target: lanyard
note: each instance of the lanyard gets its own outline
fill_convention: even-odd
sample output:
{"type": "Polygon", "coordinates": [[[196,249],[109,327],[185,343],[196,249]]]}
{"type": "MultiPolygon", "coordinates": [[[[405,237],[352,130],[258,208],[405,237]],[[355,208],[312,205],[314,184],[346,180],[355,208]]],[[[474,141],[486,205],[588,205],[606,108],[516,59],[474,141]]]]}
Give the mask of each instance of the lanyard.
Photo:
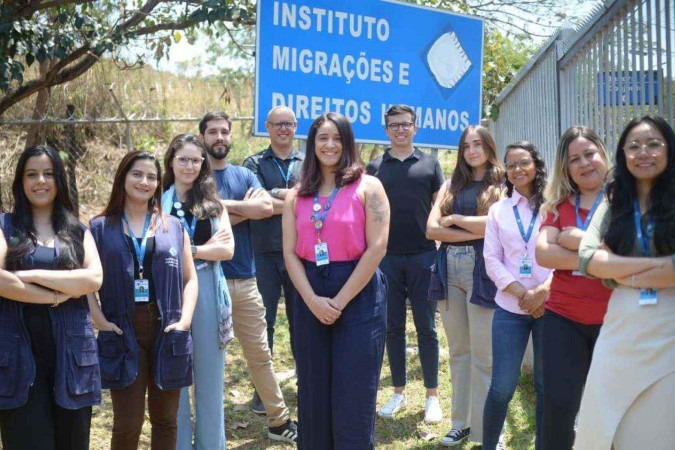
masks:
{"type": "Polygon", "coordinates": [[[577,193],[575,203],[575,211],[577,228],[586,231],[594,214],[598,207],[604,193],[604,190],[600,190],[583,224],[581,220],[580,209],[580,203],[581,197],[580,193],[577,193]]]}
{"type": "Polygon", "coordinates": [[[321,213],[321,206],[319,202],[318,190],[314,195],[313,212],[310,221],[314,222],[314,226],[317,232],[317,237],[319,244],[321,241],[320,234],[329,211],[333,203],[340,188],[336,186],[333,190],[329,199],[326,203],[321,213]]]}
{"type": "Polygon", "coordinates": [[[526,249],[532,233],[536,219],[536,215],[538,214],[538,208],[534,211],[532,217],[527,233],[525,232],[521,218],[518,210],[517,205],[513,205],[513,209],[516,221],[521,235],[526,245],[526,249]]]}
{"type": "Polygon", "coordinates": [[[276,157],[272,157],[273,162],[274,162],[278,169],[285,183],[285,186],[288,190],[290,180],[293,172],[293,168],[296,161],[294,160],[290,163],[287,171],[285,174],[281,165],[277,159],[276,157]]]}
{"type": "Polygon", "coordinates": [[[151,212],[149,211],[146,216],[145,222],[143,230],[142,239],[140,245],[124,213],[122,214],[122,218],[127,225],[132,241],[136,255],[139,266],[139,275],[142,280],[143,278],[143,262],[145,257],[147,244],[149,224],[150,225],[151,212]]]}
{"type": "Polygon", "coordinates": [[[185,217],[185,212],[182,208],[183,204],[177,200],[177,198],[174,191],[173,200],[173,205],[177,212],[176,213],[181,222],[188,233],[191,243],[193,244],[194,237],[196,229],[197,220],[193,214],[192,220],[189,225],[185,217]]]}
{"type": "Polygon", "coordinates": [[[634,201],[634,216],[637,238],[643,252],[644,256],[650,256],[649,242],[649,238],[652,233],[654,225],[652,217],[649,217],[646,229],[646,233],[643,233],[641,218],[640,207],[636,198],[634,201]]]}

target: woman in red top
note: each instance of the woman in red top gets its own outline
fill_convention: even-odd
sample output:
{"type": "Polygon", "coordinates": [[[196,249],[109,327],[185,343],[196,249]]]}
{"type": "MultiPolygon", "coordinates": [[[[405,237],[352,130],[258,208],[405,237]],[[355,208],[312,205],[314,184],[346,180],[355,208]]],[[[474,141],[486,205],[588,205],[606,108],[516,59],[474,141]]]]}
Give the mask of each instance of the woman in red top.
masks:
{"type": "Polygon", "coordinates": [[[544,216],[536,248],[536,260],[542,266],[555,269],[549,297],[545,305],[543,351],[544,413],[542,428],[542,448],[549,450],[571,450],[574,442],[574,425],[591,360],[593,349],[603,321],[611,291],[603,286],[601,280],[584,278],[578,270],[578,246],[595,210],[604,197],[604,184],[609,165],[609,158],[604,144],[595,132],[588,127],[576,126],[565,131],[558,145],[553,172],[545,191],[546,203],[541,207],[544,216]]]}

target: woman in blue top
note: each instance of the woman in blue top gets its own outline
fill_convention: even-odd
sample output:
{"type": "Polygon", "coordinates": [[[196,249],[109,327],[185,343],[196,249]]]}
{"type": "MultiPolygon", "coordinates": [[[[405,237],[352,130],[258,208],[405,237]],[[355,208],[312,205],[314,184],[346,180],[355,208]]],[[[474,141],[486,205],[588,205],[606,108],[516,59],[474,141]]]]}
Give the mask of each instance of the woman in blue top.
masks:
{"type": "Polygon", "coordinates": [[[192,385],[192,343],[190,328],[197,297],[197,277],[191,255],[189,237],[179,220],[161,212],[161,172],[159,163],[153,154],[141,150],[126,154],[116,171],[110,200],[103,213],[91,220],[91,229],[101,256],[104,278],[99,294],[103,315],[94,300],[90,299],[93,317],[100,330],[98,338],[103,387],[111,389],[114,417],[111,449],[116,450],[137,449],[145,413],[145,395],[148,390],[148,406],[152,428],[152,450],[170,450],[176,447],[176,420],[181,388],[192,385]]]}
{"type": "MultiPolygon", "coordinates": [[[[164,159],[165,173],[163,184],[162,208],[164,213],[177,217],[183,224],[191,240],[191,252],[194,260],[199,282],[199,296],[192,323],[192,334],[194,347],[195,417],[194,443],[197,450],[225,450],[225,441],[223,396],[223,375],[226,345],[232,337],[231,303],[220,260],[231,260],[234,252],[234,241],[227,211],[220,201],[212,175],[205,147],[195,135],[182,134],[175,137],[170,144],[164,159]]],[[[189,388],[183,388],[178,413],[178,450],[192,450],[192,439],[189,388]]]]}
{"type": "Polygon", "coordinates": [[[50,450],[60,449],[88,450],[92,405],[100,403],[100,378],[96,345],[85,294],[99,289],[102,277],[101,266],[92,236],[77,220],[69,195],[66,172],[57,151],[47,146],[34,146],[25,150],[19,158],[12,187],[14,206],[12,212],[1,216],[0,251],[0,300],[0,427],[4,450],[31,449],[50,450]]]}

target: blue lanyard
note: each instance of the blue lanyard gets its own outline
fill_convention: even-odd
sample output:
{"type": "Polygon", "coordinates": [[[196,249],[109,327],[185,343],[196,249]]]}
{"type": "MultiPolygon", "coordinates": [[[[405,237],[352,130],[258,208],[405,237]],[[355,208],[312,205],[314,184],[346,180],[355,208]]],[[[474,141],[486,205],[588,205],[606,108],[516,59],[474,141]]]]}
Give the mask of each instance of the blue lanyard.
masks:
{"type": "Polygon", "coordinates": [[[640,208],[637,198],[634,201],[634,216],[637,238],[643,252],[644,256],[650,256],[651,253],[649,247],[649,238],[652,233],[654,225],[652,217],[649,217],[646,230],[646,233],[643,233],[641,218],[640,208]]]}
{"type": "Polygon", "coordinates": [[[174,191],[173,200],[172,199],[174,208],[176,208],[178,217],[187,231],[191,242],[193,244],[194,237],[196,229],[197,218],[193,214],[192,220],[190,225],[185,218],[185,213],[182,208],[182,203],[178,201],[174,191]],[[184,214],[180,214],[181,211],[184,214]]]}
{"type": "Polygon", "coordinates": [[[139,275],[142,280],[143,278],[143,263],[145,256],[146,252],[148,235],[148,231],[150,223],[151,216],[151,212],[149,211],[146,216],[142,237],[141,244],[139,245],[137,238],[134,233],[132,228],[129,223],[123,211],[122,218],[127,225],[132,241],[136,255],[139,266],[139,275]]]}
{"type": "Polygon", "coordinates": [[[576,198],[575,205],[576,223],[578,228],[584,231],[587,229],[594,214],[598,207],[604,193],[604,190],[600,190],[583,224],[581,220],[580,209],[580,193],[577,193],[576,198]]]}
{"type": "Polygon", "coordinates": [[[278,162],[276,157],[272,157],[273,162],[274,162],[278,169],[285,183],[285,187],[287,188],[289,187],[289,183],[293,172],[293,168],[295,163],[295,160],[291,161],[288,168],[287,172],[285,173],[280,163],[278,162]]]}
{"type": "Polygon", "coordinates": [[[518,210],[517,205],[513,205],[513,209],[516,221],[521,235],[526,245],[526,249],[532,233],[536,219],[536,215],[538,214],[538,208],[534,211],[532,217],[527,233],[525,232],[521,218],[518,210]]]}
{"type": "MultiPolygon", "coordinates": [[[[318,192],[314,194],[313,213],[309,221],[314,222],[314,226],[317,232],[317,236],[319,236],[324,224],[325,220],[332,205],[340,188],[336,186],[333,190],[329,199],[323,208],[323,211],[321,211],[321,206],[319,202],[319,197],[318,192]]],[[[320,236],[318,241],[321,242],[320,236]]]]}

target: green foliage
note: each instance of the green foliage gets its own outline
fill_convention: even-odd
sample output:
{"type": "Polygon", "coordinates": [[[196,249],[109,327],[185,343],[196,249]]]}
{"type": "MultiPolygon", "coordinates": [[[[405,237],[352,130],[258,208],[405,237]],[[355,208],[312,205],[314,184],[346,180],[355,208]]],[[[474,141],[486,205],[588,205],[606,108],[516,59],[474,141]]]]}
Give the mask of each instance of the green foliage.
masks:
{"type": "Polygon", "coordinates": [[[81,75],[102,57],[109,57],[128,67],[143,63],[147,55],[132,55],[129,49],[133,43],[150,50],[156,59],[166,57],[172,44],[182,39],[184,29],[189,41],[194,39],[194,31],[200,28],[209,28],[216,23],[227,22],[237,25],[253,23],[254,7],[253,0],[209,0],[198,2],[183,0],[156,0],[121,2],[111,0],[89,1],[56,0],[44,3],[5,1],[0,7],[0,90],[3,95],[0,99],[0,115],[9,107],[39,90],[67,82],[81,75]],[[28,79],[25,74],[35,62],[49,64],[41,69],[39,78],[28,79]]]}
{"type": "Polygon", "coordinates": [[[520,40],[509,39],[499,32],[495,31],[488,33],[484,42],[483,87],[483,94],[484,116],[496,121],[498,114],[498,110],[494,102],[499,93],[503,90],[518,72],[522,66],[526,64],[534,49],[532,43],[520,40]]]}

